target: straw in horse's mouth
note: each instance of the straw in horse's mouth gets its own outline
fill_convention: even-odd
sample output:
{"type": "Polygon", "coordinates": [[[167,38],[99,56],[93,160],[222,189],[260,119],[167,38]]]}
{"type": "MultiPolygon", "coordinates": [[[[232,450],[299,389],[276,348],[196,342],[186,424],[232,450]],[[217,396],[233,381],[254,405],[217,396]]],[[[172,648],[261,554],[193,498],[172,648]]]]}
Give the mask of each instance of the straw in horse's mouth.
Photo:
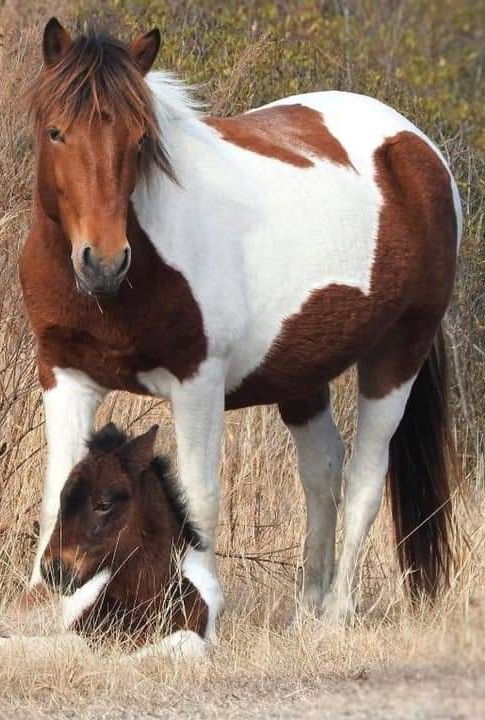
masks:
{"type": "Polygon", "coordinates": [[[98,296],[89,289],[82,281],[76,273],[74,273],[75,277],[76,289],[83,294],[94,298],[101,314],[105,314],[99,302],[98,296]]]}
{"type": "Polygon", "coordinates": [[[116,295],[123,282],[126,281],[127,285],[133,290],[133,286],[127,274],[112,292],[109,291],[105,292],[101,290],[99,291],[90,290],[74,269],[74,274],[77,292],[78,291],[83,294],[91,297],[95,299],[98,305],[100,312],[104,313],[98,301],[99,299],[106,300],[113,299],[116,295]]]}

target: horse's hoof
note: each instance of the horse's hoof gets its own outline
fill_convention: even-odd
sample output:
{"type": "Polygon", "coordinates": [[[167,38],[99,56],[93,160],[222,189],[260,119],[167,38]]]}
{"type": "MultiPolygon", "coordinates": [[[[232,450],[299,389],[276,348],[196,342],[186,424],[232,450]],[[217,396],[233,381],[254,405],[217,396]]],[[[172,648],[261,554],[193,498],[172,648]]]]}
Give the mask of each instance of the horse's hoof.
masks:
{"type": "Polygon", "coordinates": [[[333,627],[342,627],[351,623],[355,615],[355,607],[351,598],[338,596],[331,591],[324,597],[321,608],[321,617],[324,622],[333,627]]]}
{"type": "Polygon", "coordinates": [[[297,627],[302,624],[307,622],[311,622],[319,619],[321,614],[321,598],[311,598],[313,599],[304,598],[297,604],[290,626],[297,627]]]}

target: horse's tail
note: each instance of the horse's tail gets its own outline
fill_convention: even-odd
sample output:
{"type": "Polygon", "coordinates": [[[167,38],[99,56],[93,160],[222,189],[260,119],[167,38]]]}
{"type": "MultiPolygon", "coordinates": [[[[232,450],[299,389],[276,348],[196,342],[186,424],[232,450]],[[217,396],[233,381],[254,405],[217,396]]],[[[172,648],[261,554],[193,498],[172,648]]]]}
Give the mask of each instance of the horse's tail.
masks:
{"type": "Polygon", "coordinates": [[[449,425],[448,406],[448,380],[447,361],[442,327],[440,326],[431,351],[414,382],[404,415],[390,445],[390,452],[388,477],[394,525],[401,569],[406,574],[412,598],[424,592],[434,596],[440,586],[449,584],[452,559],[450,478],[454,460],[454,445],[449,425]]]}

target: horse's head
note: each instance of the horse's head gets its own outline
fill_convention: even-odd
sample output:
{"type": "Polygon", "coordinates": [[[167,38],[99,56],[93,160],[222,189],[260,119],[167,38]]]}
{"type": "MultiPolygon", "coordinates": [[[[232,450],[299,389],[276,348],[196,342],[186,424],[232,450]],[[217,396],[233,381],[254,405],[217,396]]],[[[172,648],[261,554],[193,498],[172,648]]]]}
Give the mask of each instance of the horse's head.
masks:
{"type": "Polygon", "coordinates": [[[70,244],[70,252],[78,289],[87,293],[114,294],[127,274],[131,260],[131,250],[127,237],[127,216],[130,196],[133,191],[139,172],[154,163],[173,178],[173,173],[166,152],[161,144],[160,131],[150,92],[144,78],[154,62],[160,43],[160,32],[155,29],[129,44],[101,35],[80,36],[74,40],[54,17],[46,24],[43,40],[43,69],[32,90],[30,106],[36,129],[38,164],[38,191],[41,204],[49,218],[60,225],[70,244]]]}
{"type": "MultiPolygon", "coordinates": [[[[172,537],[166,522],[166,501],[160,477],[149,470],[153,459],[153,448],[157,427],[153,427],[142,436],[129,441],[111,422],[94,436],[89,443],[89,453],[72,471],[61,494],[59,515],[48,546],[43,555],[41,566],[44,579],[48,584],[68,594],[84,585],[102,571],[107,571],[119,583],[135,586],[141,579],[129,575],[142,573],[154,558],[149,554],[155,542],[158,555],[155,561],[160,564],[160,555],[170,558],[172,537]]],[[[153,574],[153,567],[147,570],[153,574]]]]}

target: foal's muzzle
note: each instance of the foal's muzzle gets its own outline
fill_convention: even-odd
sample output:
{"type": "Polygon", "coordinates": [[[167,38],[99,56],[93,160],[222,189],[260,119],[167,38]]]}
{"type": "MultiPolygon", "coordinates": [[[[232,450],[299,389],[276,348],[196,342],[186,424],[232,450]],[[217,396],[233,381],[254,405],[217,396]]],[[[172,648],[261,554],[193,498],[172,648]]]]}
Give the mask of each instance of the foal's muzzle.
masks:
{"type": "Polygon", "coordinates": [[[64,595],[70,595],[82,585],[77,579],[75,574],[64,564],[60,558],[55,557],[49,562],[41,561],[41,571],[42,577],[48,586],[64,595]]]}
{"type": "Polygon", "coordinates": [[[99,296],[112,296],[116,294],[129,269],[131,262],[131,248],[127,242],[122,251],[110,259],[101,258],[93,247],[85,245],[73,259],[77,288],[82,292],[99,296]]]}

